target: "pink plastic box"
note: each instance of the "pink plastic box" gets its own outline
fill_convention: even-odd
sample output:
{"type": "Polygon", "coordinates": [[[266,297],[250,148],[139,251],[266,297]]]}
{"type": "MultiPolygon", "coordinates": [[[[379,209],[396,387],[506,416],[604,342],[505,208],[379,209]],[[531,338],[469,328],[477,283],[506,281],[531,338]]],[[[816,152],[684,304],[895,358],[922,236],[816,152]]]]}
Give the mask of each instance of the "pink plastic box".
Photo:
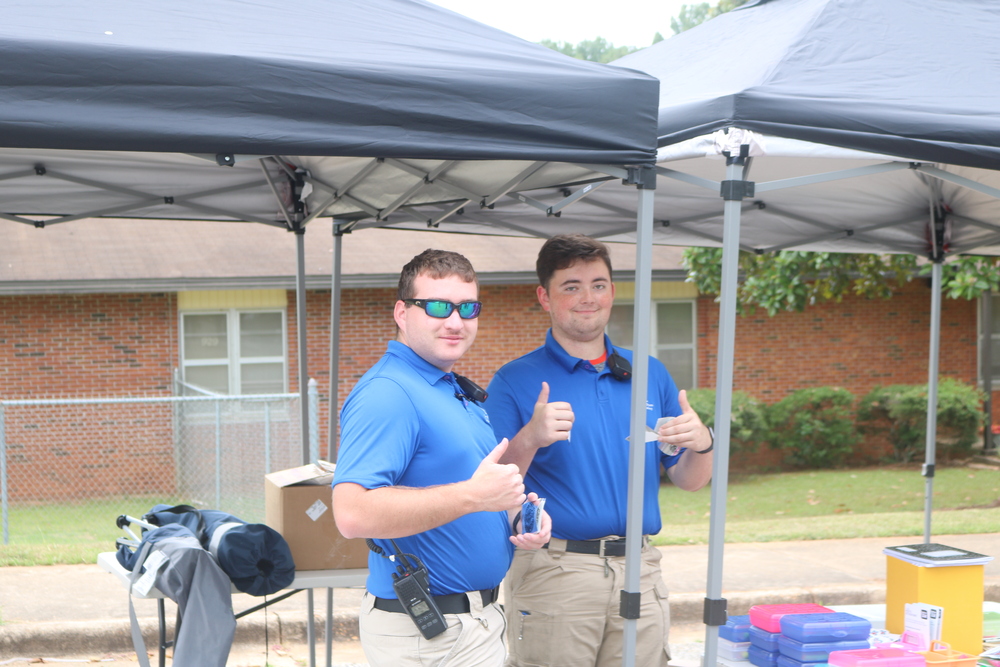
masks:
{"type": "Polygon", "coordinates": [[[781,633],[780,618],[787,614],[833,613],[833,610],[823,606],[811,603],[800,603],[796,604],[756,605],[751,607],[749,614],[752,625],[772,633],[781,633]]]}
{"type": "Polygon", "coordinates": [[[897,648],[885,648],[883,649],[866,649],[830,652],[827,661],[831,667],[925,667],[926,661],[923,655],[897,648]]]}

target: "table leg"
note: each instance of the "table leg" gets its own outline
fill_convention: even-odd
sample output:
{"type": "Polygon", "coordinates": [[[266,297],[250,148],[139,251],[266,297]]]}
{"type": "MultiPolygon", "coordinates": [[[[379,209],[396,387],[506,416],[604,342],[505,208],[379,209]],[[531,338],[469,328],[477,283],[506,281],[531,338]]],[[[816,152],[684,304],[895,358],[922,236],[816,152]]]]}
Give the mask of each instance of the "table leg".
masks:
{"type": "Polygon", "coordinates": [[[327,587],[327,594],[326,617],[325,631],[326,635],[326,667],[332,667],[332,640],[333,624],[332,620],[333,616],[333,588],[327,587]]]}
{"type": "Polygon", "coordinates": [[[313,588],[307,589],[307,640],[309,647],[309,667],[316,667],[315,635],[314,622],[314,601],[313,588]]]}
{"type": "Polygon", "coordinates": [[[165,667],[166,635],[165,602],[163,598],[157,598],[158,625],[158,635],[159,642],[158,661],[159,667],[165,667]]]}

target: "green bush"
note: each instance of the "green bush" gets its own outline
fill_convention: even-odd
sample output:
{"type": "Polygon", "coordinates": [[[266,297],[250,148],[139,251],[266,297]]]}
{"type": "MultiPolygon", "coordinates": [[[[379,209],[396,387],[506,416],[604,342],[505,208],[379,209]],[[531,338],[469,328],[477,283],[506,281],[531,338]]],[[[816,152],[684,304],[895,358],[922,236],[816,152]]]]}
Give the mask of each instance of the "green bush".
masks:
{"type": "MultiPolygon", "coordinates": [[[[759,444],[766,439],[768,430],[766,405],[742,391],[734,391],[732,397],[730,432],[730,448],[732,452],[754,452],[759,444]]],[[[695,389],[687,391],[688,401],[706,426],[715,428],[715,418],[716,392],[712,389],[695,389]]]]}
{"type": "Polygon", "coordinates": [[[847,389],[832,387],[799,389],[770,407],[768,416],[771,429],[770,442],[772,446],[785,450],[786,462],[795,466],[811,468],[830,468],[842,465],[859,441],[859,435],[855,426],[853,412],[854,396],[847,389]]]}
{"type": "MultiPolygon", "coordinates": [[[[893,446],[895,461],[909,462],[925,450],[926,442],[927,398],[928,389],[926,384],[918,385],[896,385],[875,388],[860,400],[857,417],[859,426],[863,433],[876,435],[885,434],[893,446]]],[[[960,457],[969,455],[972,446],[978,439],[978,432],[983,422],[982,403],[985,395],[980,390],[951,378],[942,378],[938,387],[937,430],[937,451],[948,457],[960,457]]]]}

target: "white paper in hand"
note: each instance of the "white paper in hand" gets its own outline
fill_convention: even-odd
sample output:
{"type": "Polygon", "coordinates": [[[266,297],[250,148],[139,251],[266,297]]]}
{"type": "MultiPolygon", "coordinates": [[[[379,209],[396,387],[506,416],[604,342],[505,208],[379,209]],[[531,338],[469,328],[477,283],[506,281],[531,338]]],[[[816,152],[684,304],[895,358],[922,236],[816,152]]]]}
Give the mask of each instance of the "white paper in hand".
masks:
{"type": "MultiPolygon", "coordinates": [[[[678,454],[680,450],[680,446],[660,442],[659,447],[661,451],[669,456],[672,456],[678,454]]],[[[674,419],[673,415],[666,417],[662,417],[658,419],[655,428],[657,433],[662,425],[663,425],[674,419]]]]}

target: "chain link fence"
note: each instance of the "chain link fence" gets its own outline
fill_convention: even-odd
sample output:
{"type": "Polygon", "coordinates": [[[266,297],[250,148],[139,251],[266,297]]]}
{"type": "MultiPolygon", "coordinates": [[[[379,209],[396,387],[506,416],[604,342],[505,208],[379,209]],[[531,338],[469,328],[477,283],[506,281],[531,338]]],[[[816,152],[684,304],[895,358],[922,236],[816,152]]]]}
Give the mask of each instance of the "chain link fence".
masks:
{"type": "MultiPolygon", "coordinates": [[[[123,535],[114,522],[121,513],[139,517],[157,503],[189,504],[199,508],[224,510],[250,523],[264,522],[264,474],[302,464],[300,394],[243,395],[235,396],[209,394],[192,386],[177,383],[177,395],[140,398],[95,398],[32,400],[0,400],[0,497],[3,545],[71,544],[101,542],[111,549],[116,538],[123,535]]],[[[315,381],[309,381],[311,460],[318,458],[317,395],[315,381]]]]}

